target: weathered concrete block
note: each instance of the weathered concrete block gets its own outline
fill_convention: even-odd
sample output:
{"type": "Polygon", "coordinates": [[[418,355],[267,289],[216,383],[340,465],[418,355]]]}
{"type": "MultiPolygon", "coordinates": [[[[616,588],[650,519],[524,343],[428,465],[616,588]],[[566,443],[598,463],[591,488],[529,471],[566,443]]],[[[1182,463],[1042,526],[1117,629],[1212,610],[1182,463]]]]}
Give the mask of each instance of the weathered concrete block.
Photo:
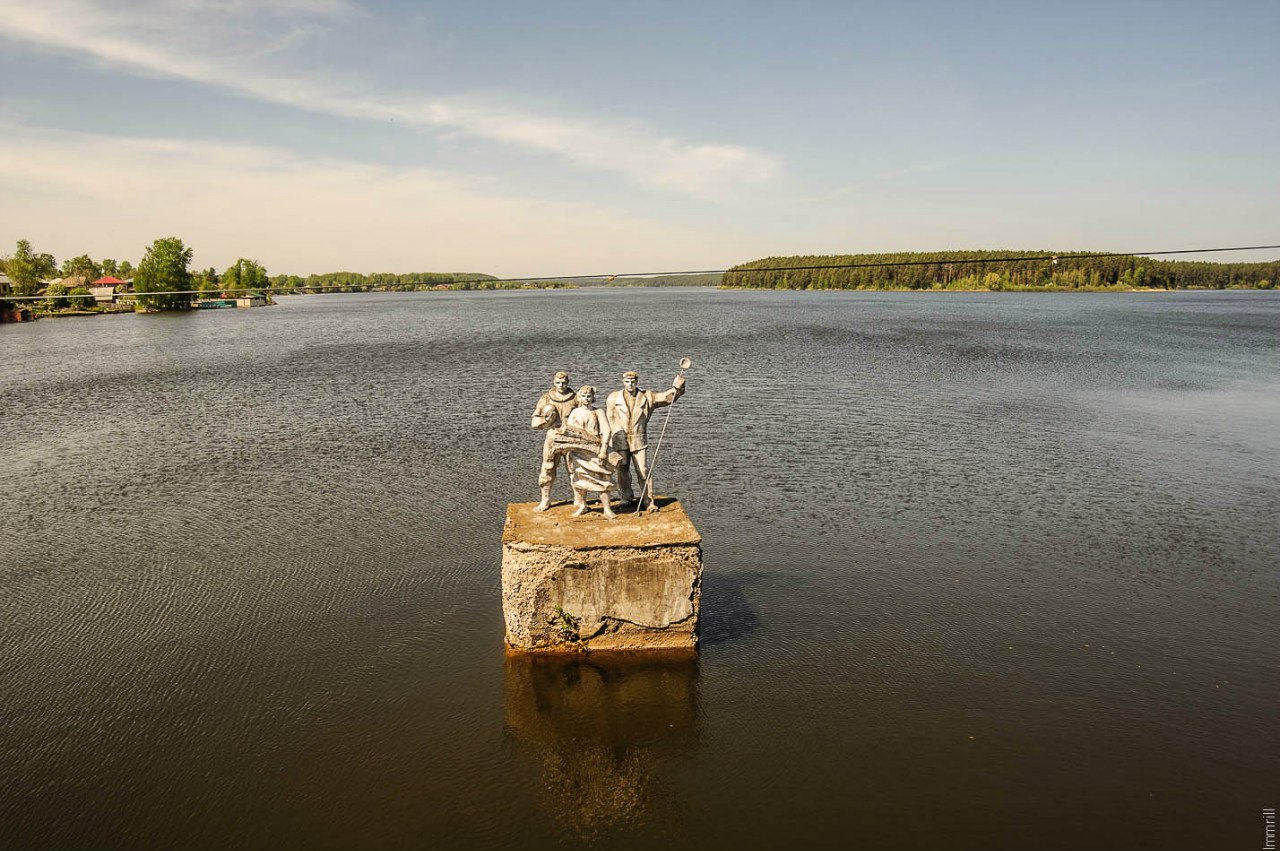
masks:
{"type": "Polygon", "coordinates": [[[582,517],[571,517],[572,505],[557,505],[542,514],[533,510],[535,503],[510,503],[503,534],[502,590],[507,646],[516,650],[569,651],[588,649],[634,650],[696,647],[702,566],[700,536],[677,500],[659,497],[657,511],[640,514],[628,512],[611,521],[594,512],[582,517]]]}

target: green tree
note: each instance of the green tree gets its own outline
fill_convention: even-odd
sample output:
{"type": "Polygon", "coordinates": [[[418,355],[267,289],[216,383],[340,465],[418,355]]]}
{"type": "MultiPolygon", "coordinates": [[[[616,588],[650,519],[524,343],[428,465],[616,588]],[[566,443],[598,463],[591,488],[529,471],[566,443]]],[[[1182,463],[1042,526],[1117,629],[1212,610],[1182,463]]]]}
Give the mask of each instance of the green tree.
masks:
{"type": "Polygon", "coordinates": [[[228,290],[251,290],[269,287],[269,283],[266,269],[255,260],[240,258],[222,274],[222,284],[228,290]]]}
{"type": "Polygon", "coordinates": [[[55,282],[49,284],[45,289],[45,305],[48,310],[61,310],[69,307],[70,303],[66,296],[68,291],[66,286],[60,282],[55,282]]]}
{"type": "Polygon", "coordinates": [[[68,293],[69,306],[78,309],[87,309],[96,307],[96,302],[94,298],[87,287],[83,286],[72,288],[68,293]]]}
{"type": "Polygon", "coordinates": [[[195,273],[193,280],[193,288],[199,290],[202,294],[211,293],[215,293],[219,291],[219,278],[214,268],[210,267],[195,273]]]}
{"type": "Polygon", "coordinates": [[[118,267],[117,263],[114,259],[106,258],[100,263],[103,276],[119,276],[118,267]]]}
{"type": "Polygon", "coordinates": [[[63,262],[61,273],[65,277],[79,276],[89,283],[102,277],[102,267],[96,263],[87,255],[82,255],[63,262]]]}
{"type": "Polygon", "coordinates": [[[128,278],[134,274],[134,268],[130,261],[124,260],[119,263],[117,274],[118,277],[124,278],[128,278]]]}
{"type": "Polygon", "coordinates": [[[281,274],[270,279],[271,285],[276,291],[282,291],[290,293],[295,292],[301,287],[305,285],[305,280],[296,275],[285,275],[281,274]]]}
{"type": "Polygon", "coordinates": [[[134,287],[138,293],[160,293],[151,295],[139,295],[138,302],[145,308],[154,308],[162,310],[181,310],[190,308],[191,298],[190,294],[176,294],[176,292],[191,290],[191,275],[188,269],[192,256],[192,250],[176,237],[156,239],[147,250],[136,271],[134,287]],[[164,295],[171,292],[175,295],[164,295]]]}
{"type": "Polygon", "coordinates": [[[18,240],[14,255],[6,260],[6,269],[12,283],[14,294],[27,296],[36,295],[40,288],[42,278],[52,277],[56,272],[56,264],[50,254],[35,254],[28,240],[18,240]]]}

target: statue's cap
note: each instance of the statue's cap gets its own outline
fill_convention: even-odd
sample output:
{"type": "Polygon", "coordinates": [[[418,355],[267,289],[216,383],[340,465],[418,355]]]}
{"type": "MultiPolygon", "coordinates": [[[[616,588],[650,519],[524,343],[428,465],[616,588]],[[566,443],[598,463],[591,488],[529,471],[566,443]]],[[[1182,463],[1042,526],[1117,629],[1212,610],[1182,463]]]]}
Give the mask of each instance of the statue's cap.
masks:
{"type": "Polygon", "coordinates": [[[628,371],[623,374],[623,379],[632,378],[639,379],[639,374],[634,371],[628,371]]]}
{"type": "Polygon", "coordinates": [[[568,380],[569,376],[568,372],[562,371],[558,371],[553,375],[553,380],[558,380],[563,379],[568,380]]]}

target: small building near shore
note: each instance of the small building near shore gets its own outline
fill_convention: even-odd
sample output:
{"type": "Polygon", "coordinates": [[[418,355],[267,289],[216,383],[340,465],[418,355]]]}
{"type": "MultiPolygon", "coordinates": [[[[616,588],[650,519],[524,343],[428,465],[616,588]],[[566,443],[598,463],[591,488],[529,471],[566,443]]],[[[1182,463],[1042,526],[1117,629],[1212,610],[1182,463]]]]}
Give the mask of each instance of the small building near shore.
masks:
{"type": "MultiPolygon", "coordinates": [[[[16,322],[33,320],[34,316],[29,306],[21,301],[5,301],[0,303],[0,322],[16,322]]],[[[12,280],[6,275],[0,272],[0,296],[7,296],[12,294],[12,280]]]]}
{"type": "Polygon", "coordinates": [[[112,276],[105,276],[92,282],[88,287],[89,291],[97,304],[114,304],[116,293],[124,291],[125,281],[112,276]]]}
{"type": "MultiPolygon", "coordinates": [[[[28,302],[20,301],[0,301],[0,322],[15,322],[32,321],[36,317],[28,302]]],[[[13,290],[12,281],[7,275],[0,273],[0,296],[6,296],[11,295],[13,290]]]]}
{"type": "Polygon", "coordinates": [[[245,308],[263,306],[267,306],[267,300],[263,295],[242,295],[236,298],[236,306],[240,308],[245,308]]]}

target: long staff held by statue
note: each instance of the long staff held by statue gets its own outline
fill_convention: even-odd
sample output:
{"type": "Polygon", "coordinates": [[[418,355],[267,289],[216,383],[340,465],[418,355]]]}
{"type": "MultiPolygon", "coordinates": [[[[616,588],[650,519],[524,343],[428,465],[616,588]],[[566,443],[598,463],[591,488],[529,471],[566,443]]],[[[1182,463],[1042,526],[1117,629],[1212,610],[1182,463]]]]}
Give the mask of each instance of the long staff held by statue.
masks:
{"type": "MultiPolygon", "coordinates": [[[[651,465],[649,464],[644,487],[640,495],[635,513],[639,513],[643,509],[647,496],[652,510],[653,506],[653,474],[656,467],[666,429],[670,419],[672,406],[668,406],[651,465]]],[[[692,363],[691,358],[683,357],[679,364],[679,376],[684,376],[686,370],[690,368],[692,363]]]]}

